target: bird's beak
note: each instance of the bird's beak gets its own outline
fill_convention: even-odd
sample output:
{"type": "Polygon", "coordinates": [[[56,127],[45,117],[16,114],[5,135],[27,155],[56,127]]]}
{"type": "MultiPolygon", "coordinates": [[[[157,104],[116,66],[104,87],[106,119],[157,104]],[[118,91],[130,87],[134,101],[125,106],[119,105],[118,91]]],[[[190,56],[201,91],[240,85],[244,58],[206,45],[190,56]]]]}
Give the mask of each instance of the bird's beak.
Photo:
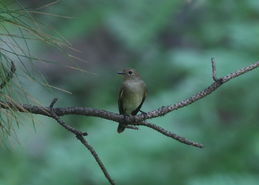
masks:
{"type": "Polygon", "coordinates": [[[117,72],[117,74],[122,75],[126,74],[123,72],[117,72]]]}

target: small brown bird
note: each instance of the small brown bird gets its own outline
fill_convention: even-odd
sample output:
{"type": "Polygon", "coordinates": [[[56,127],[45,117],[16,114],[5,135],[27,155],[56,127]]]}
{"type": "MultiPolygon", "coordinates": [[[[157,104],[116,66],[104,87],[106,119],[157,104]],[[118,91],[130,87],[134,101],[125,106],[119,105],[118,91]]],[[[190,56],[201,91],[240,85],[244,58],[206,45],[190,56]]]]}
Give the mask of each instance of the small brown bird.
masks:
{"type": "MultiPolygon", "coordinates": [[[[123,75],[124,79],[122,86],[120,90],[119,97],[118,101],[119,113],[125,116],[130,115],[135,115],[139,112],[142,105],[145,99],[147,93],[146,86],[144,82],[140,77],[136,70],[134,69],[124,69],[123,71],[118,73],[119,74],[123,75]]],[[[119,124],[117,131],[119,133],[123,132],[126,127],[126,124],[122,122],[122,123],[119,124]]]]}

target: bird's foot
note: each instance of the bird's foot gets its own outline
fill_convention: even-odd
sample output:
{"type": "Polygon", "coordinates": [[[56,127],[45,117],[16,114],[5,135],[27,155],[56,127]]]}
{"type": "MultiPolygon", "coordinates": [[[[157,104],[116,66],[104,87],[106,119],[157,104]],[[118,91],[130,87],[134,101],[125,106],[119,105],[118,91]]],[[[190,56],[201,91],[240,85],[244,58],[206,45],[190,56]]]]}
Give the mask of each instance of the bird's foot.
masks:
{"type": "Polygon", "coordinates": [[[141,110],[140,109],[141,115],[142,113],[145,119],[147,118],[147,113],[141,110]]]}
{"type": "MultiPolygon", "coordinates": [[[[129,115],[123,115],[124,119],[124,122],[127,123],[130,117],[129,115]]],[[[126,126],[126,125],[125,124],[125,126],[126,126]]]]}

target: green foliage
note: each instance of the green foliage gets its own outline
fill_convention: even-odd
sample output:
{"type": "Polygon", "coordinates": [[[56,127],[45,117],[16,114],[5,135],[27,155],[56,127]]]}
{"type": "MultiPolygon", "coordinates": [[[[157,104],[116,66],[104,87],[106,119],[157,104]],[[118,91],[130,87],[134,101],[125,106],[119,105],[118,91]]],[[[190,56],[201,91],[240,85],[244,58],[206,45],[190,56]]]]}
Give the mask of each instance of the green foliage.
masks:
{"type": "MultiPolygon", "coordinates": [[[[18,42],[26,48],[25,40],[30,48],[23,54],[19,50],[14,61],[25,61],[20,55],[33,56],[46,56],[53,55],[61,61],[66,59],[60,56],[68,55],[62,48],[53,54],[53,45],[61,45],[47,42],[54,39],[51,35],[63,35],[81,50],[80,57],[87,58],[87,63],[77,68],[85,68],[94,74],[89,73],[83,74],[68,72],[58,66],[54,73],[47,69],[47,80],[59,87],[72,91],[73,95],[63,94],[59,92],[45,92],[44,87],[31,85],[31,80],[22,79],[25,88],[47,106],[53,97],[59,97],[59,106],[88,106],[117,111],[117,92],[120,82],[115,72],[126,66],[136,67],[149,87],[148,97],[143,107],[143,111],[149,111],[161,106],[177,102],[197,92],[212,83],[210,58],[215,56],[217,63],[217,72],[219,77],[227,74],[258,60],[259,34],[257,21],[259,17],[258,0],[236,1],[204,1],[200,0],[174,1],[137,0],[105,1],[81,0],[76,2],[72,1],[63,1],[52,6],[47,6],[43,11],[53,14],[73,17],[68,19],[59,18],[36,13],[35,18],[44,25],[54,25],[57,30],[51,29],[47,30],[50,37],[43,39],[47,43],[47,47],[38,46],[40,44],[24,38],[35,36],[34,32],[37,26],[30,25],[32,31],[22,33],[23,40],[18,42]]],[[[259,158],[258,132],[259,108],[258,69],[228,83],[209,96],[183,109],[152,121],[180,135],[205,144],[205,149],[195,149],[164,137],[146,128],[142,128],[138,131],[127,131],[121,135],[116,134],[116,124],[101,119],[72,116],[66,117],[67,122],[89,133],[88,140],[96,149],[112,176],[118,184],[146,184],[209,185],[242,184],[253,185],[258,183],[259,166],[257,162],[259,158]]],[[[0,170],[0,185],[25,185],[62,184],[66,185],[99,184],[107,183],[100,170],[90,154],[69,134],[49,119],[37,117],[35,133],[29,125],[25,124],[17,130],[18,140],[24,145],[4,148],[0,151],[0,163],[5,167],[0,170]]],[[[0,13],[0,23],[12,33],[19,33],[19,29],[2,21],[12,18],[6,15],[6,8],[1,8],[0,13]]],[[[26,17],[17,19],[13,16],[12,21],[16,21],[20,24],[29,21],[26,17]]],[[[1,61],[8,70],[6,59],[2,56],[1,61]]],[[[23,67],[21,62],[18,70],[32,70],[23,67]]],[[[15,86],[8,83],[9,88],[15,86]]],[[[24,102],[19,96],[18,101],[24,102]]],[[[12,35],[11,39],[18,39],[12,35]]],[[[10,15],[11,8],[7,11],[10,15]]],[[[33,72],[32,77],[36,77],[33,72]]]]}

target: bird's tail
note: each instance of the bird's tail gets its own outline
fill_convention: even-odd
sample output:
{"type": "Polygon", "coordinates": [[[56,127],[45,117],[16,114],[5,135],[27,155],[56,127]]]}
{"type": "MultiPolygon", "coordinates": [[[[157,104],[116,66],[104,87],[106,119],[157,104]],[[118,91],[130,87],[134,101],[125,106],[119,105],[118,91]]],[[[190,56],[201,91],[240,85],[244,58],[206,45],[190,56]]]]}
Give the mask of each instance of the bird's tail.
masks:
{"type": "Polygon", "coordinates": [[[126,128],[126,124],[122,123],[119,123],[119,127],[118,125],[117,131],[118,133],[122,133],[125,129],[126,128]]]}

